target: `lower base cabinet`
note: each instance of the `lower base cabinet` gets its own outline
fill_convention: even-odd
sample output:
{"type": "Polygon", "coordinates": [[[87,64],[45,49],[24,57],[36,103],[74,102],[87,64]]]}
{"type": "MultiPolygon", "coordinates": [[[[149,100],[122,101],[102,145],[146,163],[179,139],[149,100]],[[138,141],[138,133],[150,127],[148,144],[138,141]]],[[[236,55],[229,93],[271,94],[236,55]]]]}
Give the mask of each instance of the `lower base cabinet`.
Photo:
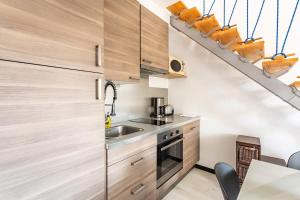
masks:
{"type": "Polygon", "coordinates": [[[118,147],[123,151],[119,151],[117,146],[115,150],[113,148],[111,154],[109,149],[108,151],[108,156],[111,156],[110,160],[114,159],[117,156],[123,160],[116,162],[112,164],[107,166],[107,200],[156,200],[156,160],[157,156],[156,145],[156,137],[151,137],[142,144],[138,148],[147,149],[140,152],[136,152],[132,156],[132,147],[135,146],[135,143],[130,144],[123,147],[118,147]],[[126,155],[130,157],[124,157],[120,154],[121,154],[126,155]],[[114,152],[119,154],[119,155],[114,156],[114,152]]]}
{"type": "Polygon", "coordinates": [[[198,122],[191,123],[183,127],[183,133],[184,137],[183,144],[183,173],[185,173],[195,166],[195,165],[199,160],[199,141],[200,143],[199,134],[199,122],[197,121],[198,122]]]}
{"type": "Polygon", "coordinates": [[[183,169],[181,170],[161,186],[157,189],[156,179],[157,167],[157,150],[156,135],[151,136],[148,138],[129,144],[125,144],[119,147],[115,147],[107,150],[107,200],[160,200],[171,190],[173,186],[185,176],[195,165],[199,160],[199,121],[196,121],[183,126],[183,169]]]}

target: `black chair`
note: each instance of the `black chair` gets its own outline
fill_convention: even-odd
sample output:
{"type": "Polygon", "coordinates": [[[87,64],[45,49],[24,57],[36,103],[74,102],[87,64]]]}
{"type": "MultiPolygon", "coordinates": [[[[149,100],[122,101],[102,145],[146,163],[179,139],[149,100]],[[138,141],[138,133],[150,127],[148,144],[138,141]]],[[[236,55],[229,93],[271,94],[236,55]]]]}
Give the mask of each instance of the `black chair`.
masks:
{"type": "Polygon", "coordinates": [[[240,185],[238,176],[235,170],[229,165],[225,163],[217,163],[214,168],[216,176],[221,188],[224,198],[224,200],[235,200],[239,197],[238,196],[240,189],[240,185]]]}
{"type": "Polygon", "coordinates": [[[297,152],[291,155],[288,161],[287,167],[295,169],[300,170],[300,151],[298,152],[297,152]]]}

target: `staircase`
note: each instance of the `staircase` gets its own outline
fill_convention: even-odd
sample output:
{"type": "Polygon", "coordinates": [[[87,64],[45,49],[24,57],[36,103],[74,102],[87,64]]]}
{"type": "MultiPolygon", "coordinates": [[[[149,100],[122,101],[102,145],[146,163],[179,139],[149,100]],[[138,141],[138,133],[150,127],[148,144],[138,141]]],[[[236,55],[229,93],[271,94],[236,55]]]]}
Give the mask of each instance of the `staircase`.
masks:
{"type": "Polygon", "coordinates": [[[270,76],[270,77],[265,74],[264,71],[259,68],[253,64],[249,62],[243,62],[237,54],[227,49],[221,48],[219,44],[209,38],[203,37],[199,31],[190,26],[185,22],[179,19],[175,16],[171,16],[170,21],[171,26],[178,30],[217,56],[238,70],[242,73],[256,82],[280,98],[284,101],[300,111],[300,92],[285,84],[279,80],[275,77],[270,76]]]}

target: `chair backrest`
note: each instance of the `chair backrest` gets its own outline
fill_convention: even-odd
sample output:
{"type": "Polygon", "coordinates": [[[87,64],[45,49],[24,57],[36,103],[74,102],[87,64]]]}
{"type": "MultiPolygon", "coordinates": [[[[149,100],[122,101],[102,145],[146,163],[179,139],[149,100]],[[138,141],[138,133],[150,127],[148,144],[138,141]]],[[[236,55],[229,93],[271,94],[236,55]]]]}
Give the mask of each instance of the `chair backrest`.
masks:
{"type": "Polygon", "coordinates": [[[240,190],[239,179],[237,174],[233,167],[225,163],[217,163],[215,166],[215,171],[217,179],[219,183],[225,200],[236,200],[238,196],[240,190]]]}
{"type": "Polygon", "coordinates": [[[300,170],[300,151],[298,152],[297,152],[291,155],[288,161],[287,167],[295,169],[300,170]]]}

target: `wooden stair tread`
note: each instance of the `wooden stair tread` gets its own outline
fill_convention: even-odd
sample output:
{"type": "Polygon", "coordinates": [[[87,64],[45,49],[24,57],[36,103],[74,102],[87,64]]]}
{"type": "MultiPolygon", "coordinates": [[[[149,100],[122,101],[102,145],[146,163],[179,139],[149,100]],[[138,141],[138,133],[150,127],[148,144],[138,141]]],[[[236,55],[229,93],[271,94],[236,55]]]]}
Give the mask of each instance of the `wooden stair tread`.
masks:
{"type": "Polygon", "coordinates": [[[231,42],[235,40],[235,42],[231,45],[228,48],[234,51],[240,45],[238,44],[242,42],[242,40],[238,31],[237,27],[230,27],[232,28],[227,28],[223,30],[219,30],[212,34],[211,38],[216,41],[220,42],[223,45],[229,44],[231,42]]]}
{"type": "Polygon", "coordinates": [[[243,57],[251,61],[253,61],[264,58],[265,54],[264,43],[265,45],[264,41],[253,41],[255,42],[243,43],[236,48],[237,53],[242,57],[243,57]]]}
{"type": "Polygon", "coordinates": [[[189,24],[191,24],[197,20],[202,17],[202,15],[196,7],[195,7],[188,9],[184,10],[180,13],[179,18],[180,19],[188,23],[189,24]]]}
{"type": "Polygon", "coordinates": [[[300,88],[300,81],[296,81],[294,82],[289,86],[297,87],[295,88],[300,88]]]}
{"type": "Polygon", "coordinates": [[[179,16],[181,12],[187,9],[186,5],[181,1],[179,1],[175,3],[167,7],[167,8],[173,15],[178,16],[179,16]]]}
{"type": "Polygon", "coordinates": [[[272,60],[268,61],[264,61],[262,64],[263,69],[269,73],[277,73],[284,70],[287,70],[293,66],[298,62],[298,58],[284,58],[284,56],[278,56],[272,60]]]}
{"type": "Polygon", "coordinates": [[[221,28],[220,24],[219,23],[214,15],[211,16],[207,17],[206,17],[202,19],[197,21],[194,23],[194,27],[198,30],[203,33],[208,33],[213,30],[220,30],[221,28]]]}
{"type": "MultiPolygon", "coordinates": [[[[296,81],[289,85],[297,88],[300,88],[300,80],[298,80],[296,81]]],[[[300,79],[300,76],[297,76],[298,79],[300,79]]]]}

